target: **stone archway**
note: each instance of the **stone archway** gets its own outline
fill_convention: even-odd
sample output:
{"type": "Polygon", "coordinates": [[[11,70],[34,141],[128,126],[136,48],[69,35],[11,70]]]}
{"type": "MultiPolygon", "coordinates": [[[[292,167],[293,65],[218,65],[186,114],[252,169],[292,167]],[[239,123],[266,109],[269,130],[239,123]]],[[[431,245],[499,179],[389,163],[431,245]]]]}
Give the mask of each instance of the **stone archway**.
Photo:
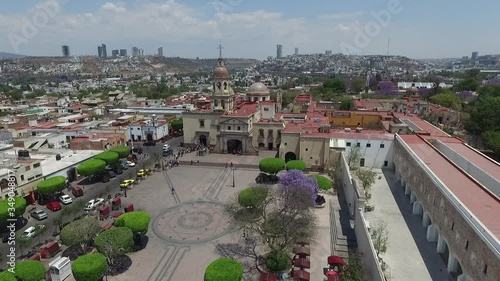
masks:
{"type": "Polygon", "coordinates": [[[291,161],[293,160],[297,160],[296,154],[293,152],[287,152],[285,155],[285,162],[291,161]]]}
{"type": "Polygon", "coordinates": [[[146,137],[148,142],[154,141],[153,140],[153,134],[152,133],[148,133],[146,137]]]}
{"type": "Polygon", "coordinates": [[[228,153],[234,153],[239,151],[241,153],[243,152],[242,141],[237,139],[231,139],[227,141],[227,149],[228,153]]]}
{"type": "Polygon", "coordinates": [[[206,147],[207,145],[207,137],[204,135],[200,135],[199,138],[199,144],[206,147]]]}
{"type": "Polygon", "coordinates": [[[437,250],[439,254],[443,260],[445,264],[449,264],[448,263],[450,256],[450,254],[448,245],[445,239],[440,235],[438,239],[437,248],[437,250]]]}

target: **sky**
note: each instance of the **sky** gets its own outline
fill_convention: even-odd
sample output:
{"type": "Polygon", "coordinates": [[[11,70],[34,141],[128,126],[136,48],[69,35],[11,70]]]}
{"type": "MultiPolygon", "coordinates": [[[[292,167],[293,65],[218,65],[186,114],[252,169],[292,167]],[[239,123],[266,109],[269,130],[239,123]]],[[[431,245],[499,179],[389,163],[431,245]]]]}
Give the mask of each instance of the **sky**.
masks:
{"type": "Polygon", "coordinates": [[[19,1],[0,1],[0,52],[5,52],[39,56],[61,56],[61,45],[70,45],[71,55],[97,55],[97,45],[106,44],[108,55],[114,49],[127,49],[130,54],[132,46],[144,49],[146,54],[155,54],[158,47],[162,45],[165,56],[213,58],[218,56],[218,44],[222,43],[224,57],[265,59],[269,56],[276,56],[276,44],[282,44],[284,55],[293,54],[296,47],[300,54],[321,53],[331,49],[335,53],[368,55],[375,54],[401,55],[416,59],[462,57],[477,51],[481,54],[500,54],[500,0],[467,1],[443,0],[244,0],[134,0],[121,1],[91,0],[23,0],[19,1]]]}

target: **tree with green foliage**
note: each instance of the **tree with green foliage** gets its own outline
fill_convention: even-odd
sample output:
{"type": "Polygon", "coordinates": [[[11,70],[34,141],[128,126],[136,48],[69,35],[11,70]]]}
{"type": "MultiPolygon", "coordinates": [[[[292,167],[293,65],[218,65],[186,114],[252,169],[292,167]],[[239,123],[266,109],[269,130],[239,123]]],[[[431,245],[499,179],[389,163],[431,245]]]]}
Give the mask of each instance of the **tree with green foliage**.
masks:
{"type": "Polygon", "coordinates": [[[384,254],[387,250],[389,244],[388,237],[387,223],[383,222],[379,222],[377,225],[370,230],[371,234],[371,238],[376,252],[377,257],[380,258],[380,254],[384,254]]]}
{"type": "Polygon", "coordinates": [[[349,259],[348,264],[343,272],[342,281],[366,281],[368,280],[366,276],[365,270],[363,267],[363,263],[360,254],[356,253],[350,253],[349,255],[349,259]]]}
{"type": "Polygon", "coordinates": [[[493,151],[496,155],[500,156],[500,131],[487,131],[482,134],[482,138],[487,148],[493,151]]]}
{"type": "Polygon", "coordinates": [[[305,162],[301,160],[291,160],[286,163],[286,170],[296,170],[305,171],[307,168],[307,166],[305,162]]]}
{"type": "Polygon", "coordinates": [[[323,176],[319,175],[309,175],[308,177],[316,179],[319,187],[321,190],[326,191],[330,190],[333,186],[333,182],[329,179],[323,176]]]}
{"type": "Polygon", "coordinates": [[[46,272],[45,266],[42,262],[33,260],[28,260],[17,263],[15,266],[15,272],[14,274],[17,280],[18,281],[36,281],[45,280],[46,272]]]}
{"type": "Polygon", "coordinates": [[[130,229],[135,234],[146,234],[148,230],[151,217],[148,213],[141,211],[134,211],[132,212],[128,212],[124,214],[117,218],[115,222],[115,226],[120,227],[126,227],[130,229]]]}
{"type": "Polygon", "coordinates": [[[62,244],[70,247],[74,245],[79,244],[81,249],[80,253],[82,254],[86,253],[89,245],[89,241],[95,238],[96,236],[101,230],[99,223],[96,219],[90,217],[77,220],[70,223],[63,228],[60,235],[62,244]]]}
{"type": "Polygon", "coordinates": [[[91,254],[87,254],[79,257],[71,264],[72,273],[76,281],[99,281],[103,278],[107,271],[108,267],[105,255],[98,253],[91,254]]]}
{"type": "Polygon", "coordinates": [[[94,244],[99,252],[106,256],[109,265],[115,265],[116,259],[124,255],[132,250],[134,244],[133,237],[133,233],[131,229],[126,227],[114,227],[99,234],[95,240],[94,244]]]}
{"type": "Polygon", "coordinates": [[[105,170],[106,164],[106,162],[102,160],[98,159],[91,159],[85,161],[78,166],[77,169],[78,174],[85,176],[90,176],[95,175],[105,170]]]}
{"type": "Polygon", "coordinates": [[[262,159],[259,163],[259,170],[265,173],[272,174],[274,175],[281,171],[285,169],[286,164],[284,160],[280,158],[264,158],[266,159],[262,159]]]}
{"type": "Polygon", "coordinates": [[[112,165],[118,162],[119,158],[119,153],[114,151],[107,151],[100,153],[95,156],[94,159],[97,159],[105,161],[107,165],[112,165]]]}
{"type": "Polygon", "coordinates": [[[119,154],[119,158],[122,159],[122,158],[126,158],[130,155],[131,151],[131,149],[127,146],[116,146],[118,147],[111,148],[109,151],[115,152],[119,154]]]}
{"type": "Polygon", "coordinates": [[[6,272],[1,272],[0,275],[0,281],[17,281],[15,276],[14,274],[9,272],[10,271],[4,271],[6,272]]]}
{"type": "Polygon", "coordinates": [[[353,147],[352,147],[347,155],[346,160],[349,167],[352,170],[356,169],[358,167],[360,159],[361,159],[361,151],[360,147],[356,146],[355,146],[353,147]]]}
{"type": "Polygon", "coordinates": [[[176,119],[171,122],[171,127],[174,132],[181,131],[183,128],[183,119],[181,118],[177,119],[176,119]]]}
{"type": "Polygon", "coordinates": [[[266,256],[265,260],[266,266],[269,271],[274,272],[278,272],[291,268],[292,262],[290,258],[285,251],[272,251],[266,256]]]}
{"type": "Polygon", "coordinates": [[[32,247],[33,241],[31,237],[19,237],[19,239],[17,239],[16,243],[19,247],[21,251],[22,256],[23,254],[23,250],[24,250],[28,249],[32,247]]]}
{"type": "Polygon", "coordinates": [[[365,79],[361,78],[356,78],[351,81],[351,88],[352,92],[358,94],[362,92],[365,89],[366,83],[365,79]]]}
{"type": "Polygon", "coordinates": [[[246,188],[239,192],[238,195],[238,200],[239,204],[243,207],[251,208],[260,206],[264,201],[267,197],[268,193],[268,191],[266,187],[249,187],[251,188],[246,188]]]}
{"type": "Polygon", "coordinates": [[[430,99],[431,102],[442,106],[456,110],[461,110],[462,106],[462,102],[459,96],[449,91],[444,92],[439,94],[433,95],[430,99]]]}
{"type": "Polygon", "coordinates": [[[369,194],[370,191],[372,186],[375,182],[376,177],[376,173],[370,170],[366,169],[359,169],[356,173],[356,174],[361,182],[364,189],[367,194],[369,194]]]}
{"type": "Polygon", "coordinates": [[[497,113],[500,112],[500,86],[489,85],[478,90],[478,98],[472,103],[470,113],[470,120],[465,124],[467,130],[477,135],[480,135],[488,131],[500,131],[500,114],[497,113]]]}
{"type": "Polygon", "coordinates": [[[56,176],[49,178],[37,184],[37,191],[42,194],[53,194],[57,192],[61,191],[65,188],[66,184],[66,178],[63,176],[56,176]]]}
{"type": "Polygon", "coordinates": [[[345,81],[339,78],[333,78],[327,80],[323,83],[323,87],[326,89],[330,89],[335,93],[345,93],[346,91],[346,86],[345,81]]]}
{"type": "Polygon", "coordinates": [[[241,264],[234,260],[226,258],[219,258],[211,263],[206,269],[204,276],[204,281],[241,281],[243,277],[243,267],[241,264]]]}
{"type": "Polygon", "coordinates": [[[341,100],[339,108],[340,110],[344,110],[348,111],[353,109],[354,108],[354,104],[352,98],[345,97],[341,100]]]}
{"type": "MultiPolygon", "coordinates": [[[[13,207],[8,203],[12,202],[7,198],[1,201],[0,202],[0,222],[1,224],[5,224],[10,217],[10,215],[9,208],[13,207]]],[[[26,200],[22,197],[14,197],[14,209],[15,209],[14,213],[16,217],[17,218],[23,215],[26,209],[27,204],[26,200]]]]}

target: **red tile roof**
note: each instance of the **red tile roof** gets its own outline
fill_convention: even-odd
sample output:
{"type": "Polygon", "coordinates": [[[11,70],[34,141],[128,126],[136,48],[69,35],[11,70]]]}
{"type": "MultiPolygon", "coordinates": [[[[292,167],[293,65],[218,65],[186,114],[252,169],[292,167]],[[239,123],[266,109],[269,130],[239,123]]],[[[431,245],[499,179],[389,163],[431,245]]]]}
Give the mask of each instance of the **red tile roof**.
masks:
{"type": "Polygon", "coordinates": [[[469,210],[473,213],[476,218],[498,239],[500,238],[500,223],[498,223],[498,214],[500,214],[500,199],[494,195],[483,186],[474,180],[437,151],[431,144],[427,142],[421,137],[417,135],[400,135],[399,137],[404,141],[417,156],[461,203],[469,210]]]}
{"type": "Polygon", "coordinates": [[[233,112],[222,115],[221,117],[248,117],[256,113],[257,109],[256,104],[254,103],[249,103],[245,104],[242,104],[240,108],[233,111],[233,112]]]}

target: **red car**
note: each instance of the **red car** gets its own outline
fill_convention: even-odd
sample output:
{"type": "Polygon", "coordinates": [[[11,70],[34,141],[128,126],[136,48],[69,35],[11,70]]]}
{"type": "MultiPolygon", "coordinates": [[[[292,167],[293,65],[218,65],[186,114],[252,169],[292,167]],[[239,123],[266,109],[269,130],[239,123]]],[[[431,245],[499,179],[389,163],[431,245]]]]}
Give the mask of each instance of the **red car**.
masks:
{"type": "Polygon", "coordinates": [[[46,207],[50,210],[56,212],[54,211],[58,211],[62,209],[61,203],[53,201],[55,202],[51,202],[47,203],[46,207]]]}

